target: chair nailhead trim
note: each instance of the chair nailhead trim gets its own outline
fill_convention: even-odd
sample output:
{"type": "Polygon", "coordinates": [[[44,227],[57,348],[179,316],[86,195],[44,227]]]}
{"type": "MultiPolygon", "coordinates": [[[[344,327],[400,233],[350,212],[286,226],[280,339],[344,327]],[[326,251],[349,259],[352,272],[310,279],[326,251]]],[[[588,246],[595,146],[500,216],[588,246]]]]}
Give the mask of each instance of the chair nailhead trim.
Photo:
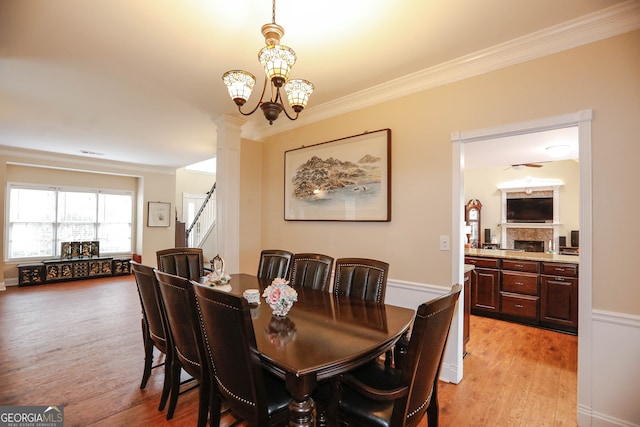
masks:
{"type": "Polygon", "coordinates": [[[241,402],[255,407],[256,403],[245,399],[241,397],[236,395],[227,389],[219,380],[217,376],[216,377],[216,381],[219,386],[230,396],[237,400],[241,401],[241,402]]]}
{"type": "MultiPolygon", "coordinates": [[[[255,407],[256,403],[245,399],[241,397],[236,395],[226,388],[220,381],[216,373],[215,365],[213,374],[219,387],[224,390],[226,394],[244,403],[255,407]]],[[[209,354],[211,354],[211,348],[209,342],[208,336],[204,329],[205,328],[201,328],[203,332],[204,338],[209,354]]],[[[222,304],[218,302],[205,297],[201,297],[210,302],[218,305],[222,305],[229,308],[233,309],[238,310],[237,307],[231,306],[227,304],[222,304]]],[[[198,313],[200,320],[202,326],[203,320],[201,315],[201,311],[202,310],[198,309],[198,313]]],[[[196,298],[196,303],[199,308],[199,303],[196,298]]]]}
{"type": "Polygon", "coordinates": [[[180,356],[191,364],[200,368],[201,364],[186,357],[180,352],[178,348],[176,348],[176,352],[181,355],[180,356]]]}
{"type": "Polygon", "coordinates": [[[408,413],[406,418],[408,419],[412,417],[417,413],[426,405],[429,400],[431,396],[431,393],[430,393],[426,400],[419,406],[414,410],[409,413],[408,413]]]}

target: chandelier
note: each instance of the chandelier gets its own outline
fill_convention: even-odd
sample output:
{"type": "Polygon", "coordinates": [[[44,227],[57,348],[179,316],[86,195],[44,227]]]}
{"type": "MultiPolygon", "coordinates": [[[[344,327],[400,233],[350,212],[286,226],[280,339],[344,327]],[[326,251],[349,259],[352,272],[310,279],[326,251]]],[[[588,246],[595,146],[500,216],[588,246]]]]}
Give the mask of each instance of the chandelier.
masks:
{"type": "Polygon", "coordinates": [[[280,40],[284,33],[284,29],[275,22],[276,1],[272,0],[272,22],[262,26],[262,33],[265,38],[266,46],[259,51],[258,58],[265,71],[265,77],[263,90],[257,105],[250,112],[243,112],[242,107],[250,96],[256,81],[255,76],[247,71],[239,70],[232,70],[225,73],[222,78],[229,91],[229,95],[238,107],[238,111],[243,115],[247,116],[252,114],[260,107],[271,126],[282,111],[291,120],[296,120],[300,112],[306,107],[309,97],[314,89],[313,84],[303,79],[289,79],[290,71],[296,60],[295,52],[289,47],[280,44],[280,40]],[[287,97],[289,105],[294,111],[290,114],[285,107],[281,91],[283,87],[287,97]],[[264,100],[268,84],[270,88],[270,98],[264,100]]]}

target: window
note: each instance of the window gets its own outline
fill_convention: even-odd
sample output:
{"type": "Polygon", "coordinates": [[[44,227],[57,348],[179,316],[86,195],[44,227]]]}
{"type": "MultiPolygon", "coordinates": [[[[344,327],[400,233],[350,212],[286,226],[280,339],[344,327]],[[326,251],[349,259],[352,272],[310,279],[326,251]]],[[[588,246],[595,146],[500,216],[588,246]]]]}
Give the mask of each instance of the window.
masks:
{"type": "Polygon", "coordinates": [[[133,194],[128,192],[88,189],[72,189],[9,184],[9,220],[7,224],[7,259],[36,258],[60,256],[61,241],[100,241],[100,254],[132,252],[132,242],[133,194]]]}

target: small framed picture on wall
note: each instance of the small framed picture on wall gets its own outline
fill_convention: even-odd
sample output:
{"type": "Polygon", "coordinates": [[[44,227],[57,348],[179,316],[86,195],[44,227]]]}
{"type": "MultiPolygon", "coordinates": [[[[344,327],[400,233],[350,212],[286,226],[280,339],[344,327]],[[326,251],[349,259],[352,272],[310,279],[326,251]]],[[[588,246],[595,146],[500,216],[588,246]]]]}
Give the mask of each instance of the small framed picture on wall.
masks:
{"type": "Polygon", "coordinates": [[[165,202],[148,202],[148,227],[170,227],[171,203],[165,202]]]}

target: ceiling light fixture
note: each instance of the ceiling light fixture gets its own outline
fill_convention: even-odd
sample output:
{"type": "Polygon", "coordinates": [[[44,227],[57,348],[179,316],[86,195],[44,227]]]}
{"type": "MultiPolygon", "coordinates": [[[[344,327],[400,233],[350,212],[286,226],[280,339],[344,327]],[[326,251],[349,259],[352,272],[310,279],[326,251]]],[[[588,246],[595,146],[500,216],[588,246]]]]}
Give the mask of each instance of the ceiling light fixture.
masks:
{"type": "Polygon", "coordinates": [[[238,107],[239,112],[246,116],[253,114],[260,107],[270,124],[277,119],[280,113],[284,111],[285,115],[291,120],[296,120],[300,112],[306,107],[309,97],[314,89],[313,84],[306,80],[300,79],[289,80],[290,71],[296,60],[295,52],[290,48],[280,44],[280,40],[284,33],[284,29],[275,22],[276,1],[272,0],[272,22],[262,26],[262,33],[265,38],[266,45],[258,54],[258,58],[265,70],[265,78],[263,90],[258,104],[249,112],[243,112],[241,108],[249,98],[256,81],[255,76],[247,71],[239,70],[232,70],[225,73],[222,78],[229,91],[229,95],[238,107]],[[288,98],[288,102],[295,114],[289,114],[284,105],[280,91],[283,86],[288,98]],[[269,83],[271,95],[269,100],[263,100],[269,83]]]}

